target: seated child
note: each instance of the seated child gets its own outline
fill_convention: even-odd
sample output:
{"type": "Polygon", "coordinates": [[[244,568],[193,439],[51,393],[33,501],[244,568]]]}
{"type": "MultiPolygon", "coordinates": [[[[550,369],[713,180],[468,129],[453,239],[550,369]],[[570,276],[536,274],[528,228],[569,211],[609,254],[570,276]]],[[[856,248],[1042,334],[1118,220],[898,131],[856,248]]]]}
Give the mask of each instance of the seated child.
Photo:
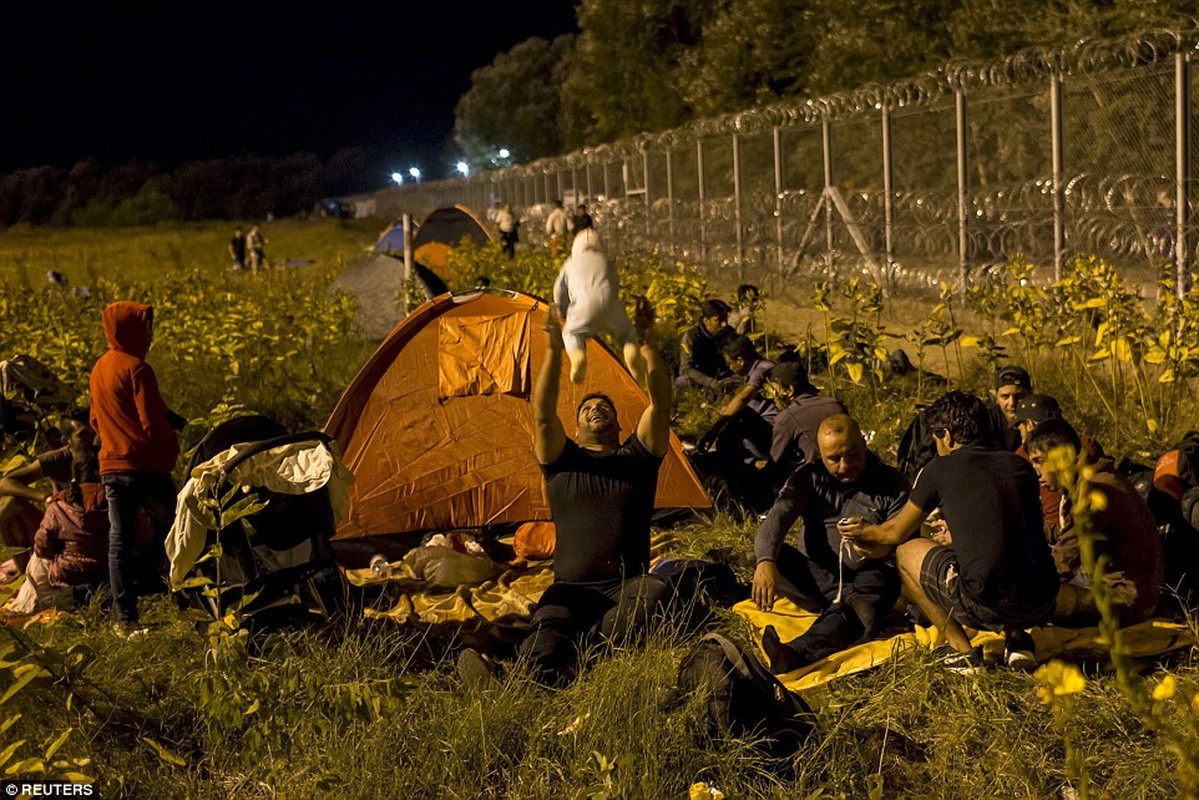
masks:
{"type": "Polygon", "coordinates": [[[639,350],[639,338],[618,297],[619,280],[615,270],[600,249],[599,237],[593,229],[584,229],[577,234],[572,245],[572,254],[565,262],[555,282],[553,293],[555,305],[563,322],[563,342],[571,363],[571,379],[575,384],[583,382],[586,371],[586,340],[605,332],[612,334],[621,344],[627,368],[639,384],[645,385],[646,366],[639,350]]]}

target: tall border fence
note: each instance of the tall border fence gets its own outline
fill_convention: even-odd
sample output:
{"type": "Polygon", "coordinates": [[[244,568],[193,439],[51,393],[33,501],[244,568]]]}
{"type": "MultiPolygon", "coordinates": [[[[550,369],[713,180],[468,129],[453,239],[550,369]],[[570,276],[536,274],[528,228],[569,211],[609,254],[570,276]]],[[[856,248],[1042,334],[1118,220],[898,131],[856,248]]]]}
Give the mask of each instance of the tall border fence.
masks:
{"type": "Polygon", "coordinates": [[[587,202],[609,249],[651,249],[735,276],[739,282],[768,283],[803,275],[867,275],[885,286],[951,281],[965,287],[974,275],[1019,257],[1060,270],[1073,253],[1095,254],[1148,281],[1171,274],[1176,291],[1183,292],[1197,254],[1191,200],[1195,113],[1191,89],[1192,58],[1199,45],[1199,30],[1146,32],[1120,41],[1083,42],[1065,51],[1027,50],[999,61],[955,61],[919,78],[814,99],[794,100],[460,179],[397,187],[374,197],[380,214],[421,213],[456,202],[480,211],[508,201],[523,218],[522,239],[539,245],[550,201],[587,202]]]}

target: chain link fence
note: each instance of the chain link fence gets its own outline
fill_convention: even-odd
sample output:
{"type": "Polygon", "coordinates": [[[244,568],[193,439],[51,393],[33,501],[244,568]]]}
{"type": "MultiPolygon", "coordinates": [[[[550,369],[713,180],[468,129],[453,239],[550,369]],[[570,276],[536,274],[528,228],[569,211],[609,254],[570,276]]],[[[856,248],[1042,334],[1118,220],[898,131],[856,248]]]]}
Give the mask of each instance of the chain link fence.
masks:
{"type": "Polygon", "coordinates": [[[960,283],[1019,257],[1060,270],[1073,254],[1094,254],[1114,262],[1131,278],[1151,282],[1170,269],[1180,292],[1196,254],[1190,200],[1195,149],[1189,54],[1199,46],[1199,31],[1147,33],[1117,42],[1083,43],[1068,51],[1026,51],[999,62],[953,62],[921,78],[829,97],[784,103],[464,178],[391,189],[373,196],[380,214],[421,216],[436,207],[459,203],[481,213],[501,202],[511,203],[523,219],[522,238],[536,247],[544,243],[543,222],[554,198],[587,203],[608,248],[615,253],[646,248],[740,281],[772,286],[799,276],[839,278],[862,274],[889,286],[960,283]]]}

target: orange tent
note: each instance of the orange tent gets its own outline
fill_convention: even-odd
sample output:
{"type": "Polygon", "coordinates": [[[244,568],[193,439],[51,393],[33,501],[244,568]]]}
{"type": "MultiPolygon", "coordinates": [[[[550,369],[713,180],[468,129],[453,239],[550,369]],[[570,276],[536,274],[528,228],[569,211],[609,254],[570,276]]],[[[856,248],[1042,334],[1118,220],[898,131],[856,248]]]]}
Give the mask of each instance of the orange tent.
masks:
{"type": "MultiPolygon", "coordinates": [[[[324,429],[340,443],[345,462],[355,476],[349,513],[337,530],[336,539],[550,519],[542,475],[533,453],[530,393],[544,355],[542,327],[549,313],[546,302],[518,293],[479,292],[460,296],[442,295],[417,308],[391,332],[345,391],[324,429]]],[[[602,390],[614,400],[624,436],[631,434],[649,400],[615,356],[598,342],[588,342],[588,375],[583,385],[573,385],[563,369],[558,412],[571,436],[575,410],[585,393],[602,390]]],[[[711,508],[710,503],[672,433],[670,449],[660,471],[656,502],[657,508],[711,508]]]]}

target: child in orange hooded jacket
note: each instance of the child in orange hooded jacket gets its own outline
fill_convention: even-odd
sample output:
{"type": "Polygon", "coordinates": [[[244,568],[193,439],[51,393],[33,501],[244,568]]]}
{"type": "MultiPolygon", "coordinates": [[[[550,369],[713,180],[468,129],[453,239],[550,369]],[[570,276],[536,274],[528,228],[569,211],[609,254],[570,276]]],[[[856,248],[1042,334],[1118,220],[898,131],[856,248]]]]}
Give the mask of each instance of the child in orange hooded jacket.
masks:
{"type": "Polygon", "coordinates": [[[90,376],[91,422],[100,439],[99,467],[109,511],[109,574],[118,620],[118,633],[131,633],[138,620],[138,597],[148,581],[154,581],[161,572],[165,556],[162,546],[174,516],[175,490],[171,476],[180,448],[153,370],[145,359],[153,338],[153,308],[140,303],[120,300],[104,308],[102,322],[109,349],[96,363],[90,376]],[[144,552],[137,552],[134,536],[139,509],[144,509],[152,520],[155,534],[152,546],[144,552]]]}

